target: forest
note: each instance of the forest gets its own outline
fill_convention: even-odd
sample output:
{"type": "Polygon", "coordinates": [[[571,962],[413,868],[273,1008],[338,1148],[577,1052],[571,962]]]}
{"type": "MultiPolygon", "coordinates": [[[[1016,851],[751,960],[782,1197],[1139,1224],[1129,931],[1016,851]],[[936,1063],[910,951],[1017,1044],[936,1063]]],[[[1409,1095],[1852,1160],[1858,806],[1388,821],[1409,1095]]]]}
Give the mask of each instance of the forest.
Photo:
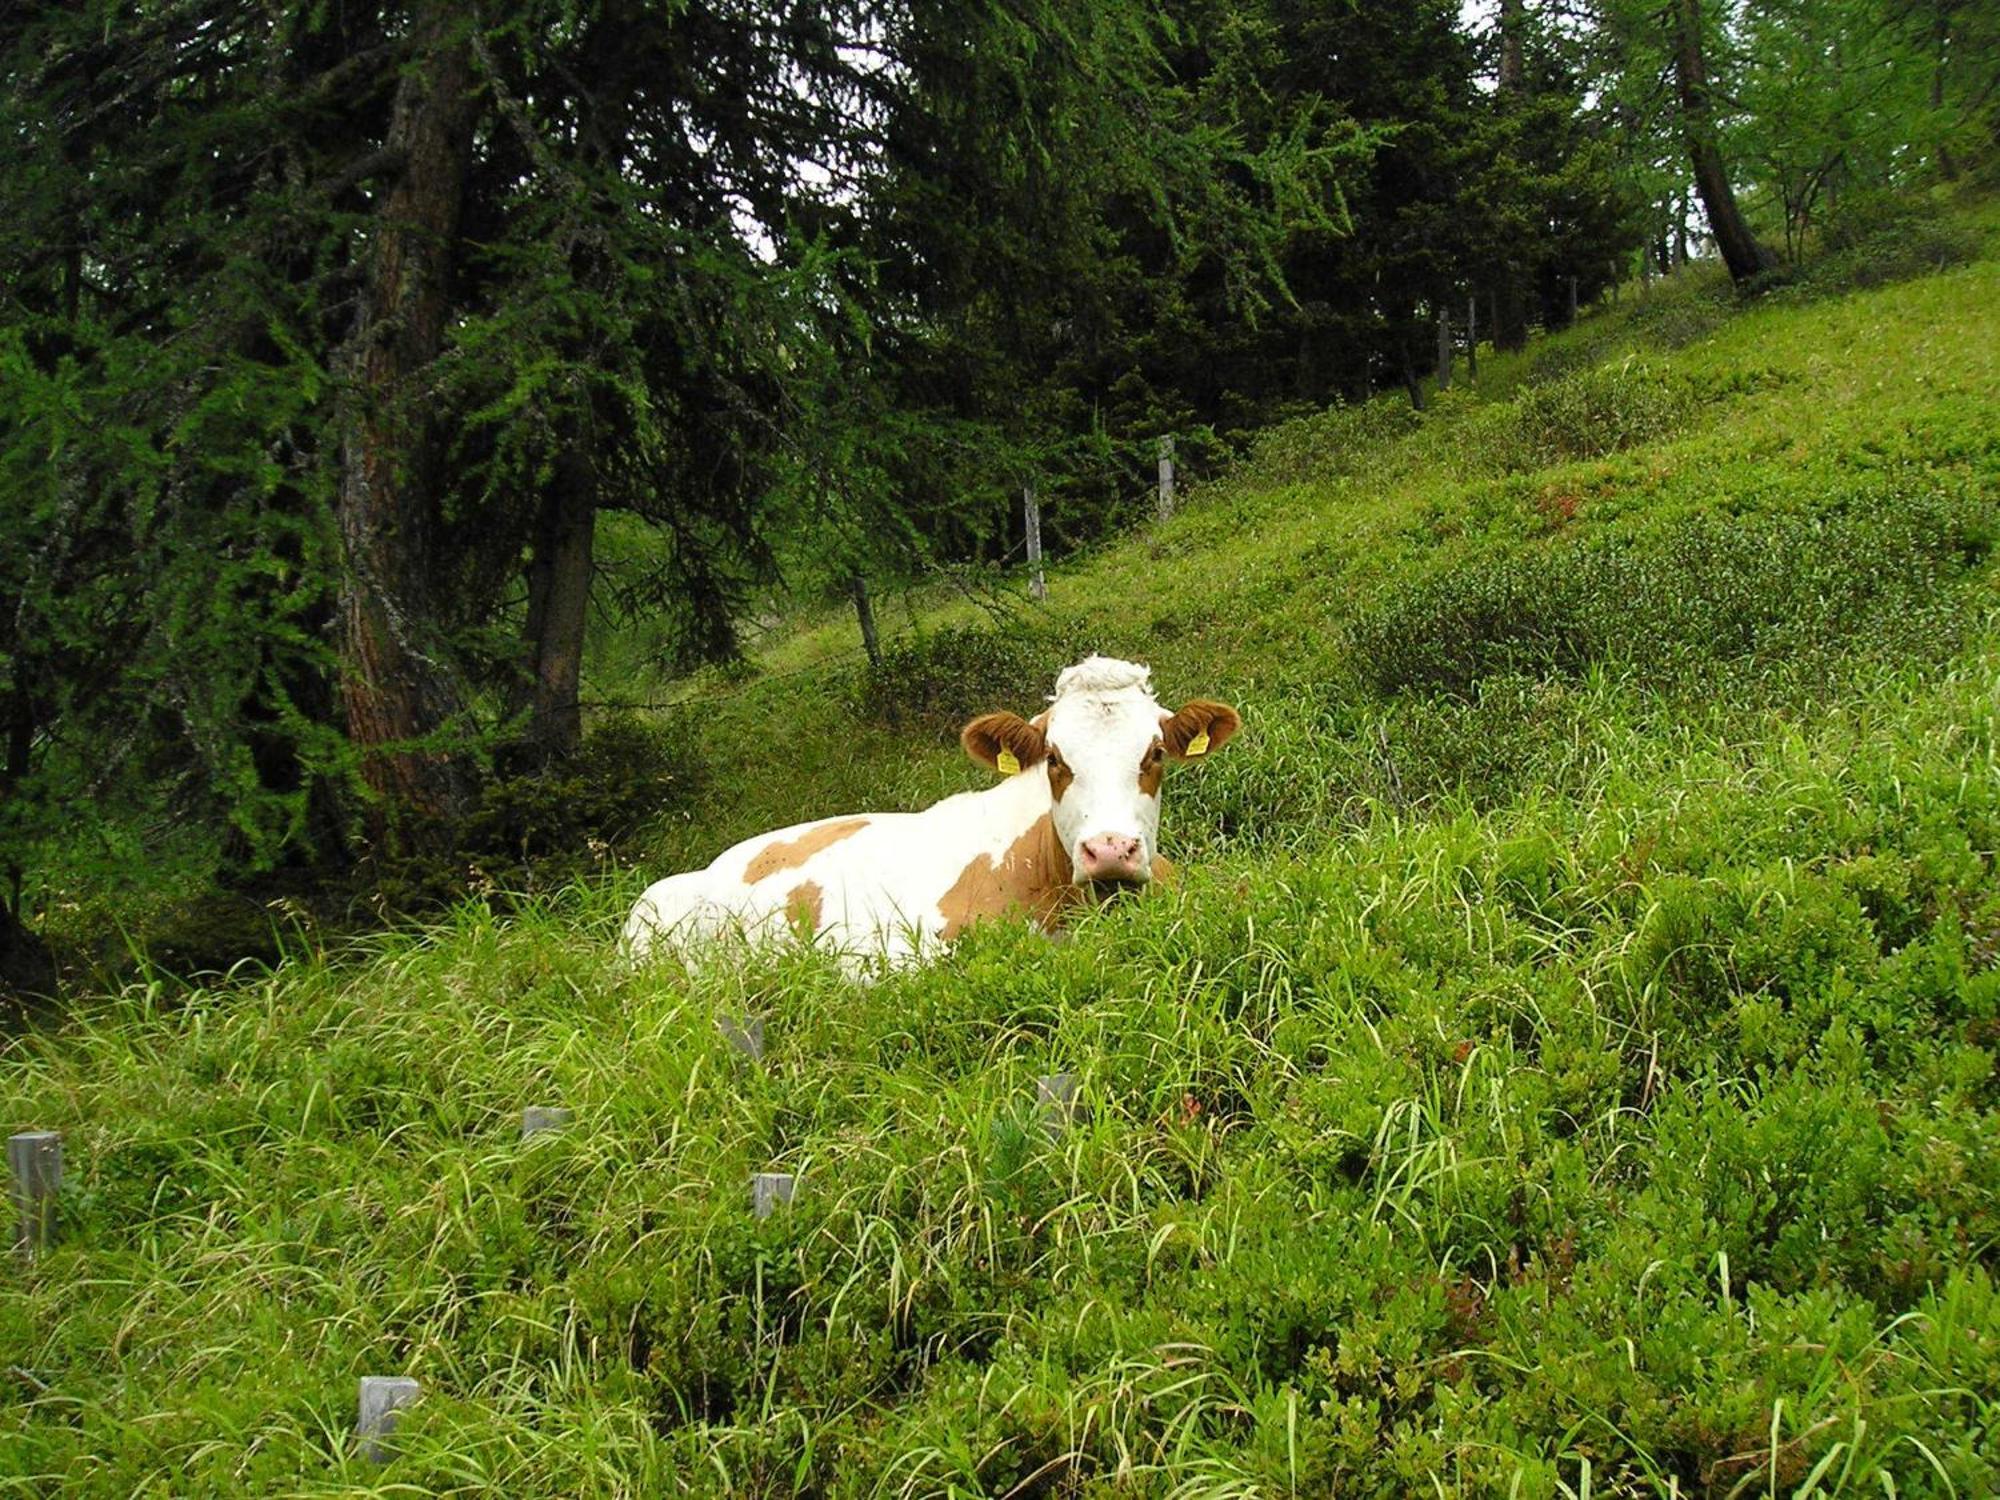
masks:
{"type": "Polygon", "coordinates": [[[1996,116],[1994,16],[1960,0],[1527,4],[1476,15],[1442,4],[912,4],[294,5],[184,0],[12,7],[2,23],[0,493],[12,542],[1,573],[0,956],[17,988],[156,940],[210,963],[269,921],[215,922],[250,892],[326,913],[449,902],[493,845],[578,843],[573,826],[541,834],[527,805],[582,748],[590,703],[649,699],[695,668],[738,661],[747,624],[827,599],[871,604],[924,584],[1002,593],[1020,550],[1020,491],[1037,489],[1052,558],[1095,546],[1145,516],[1157,443],[1170,436],[1183,481],[1220,472],[1264,424],[1399,389],[1418,407],[1484,349],[1515,352],[1604,298],[1714,255],[1746,295],[1784,283],[1843,232],[1875,228],[1881,196],[1956,178],[1989,158],[1996,116]],[[592,637],[645,643],[647,683],[585,684],[592,637]]]}

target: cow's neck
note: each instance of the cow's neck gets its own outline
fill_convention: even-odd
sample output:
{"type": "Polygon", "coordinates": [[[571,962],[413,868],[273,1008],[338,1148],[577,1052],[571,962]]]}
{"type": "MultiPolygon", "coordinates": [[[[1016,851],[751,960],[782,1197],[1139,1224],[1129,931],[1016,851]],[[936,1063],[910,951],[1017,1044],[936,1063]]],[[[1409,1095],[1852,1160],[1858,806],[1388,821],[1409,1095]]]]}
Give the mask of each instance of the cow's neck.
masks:
{"type": "Polygon", "coordinates": [[[982,794],[982,802],[994,834],[1010,846],[1044,819],[1048,824],[1048,845],[1061,853],[1053,832],[1053,799],[1046,770],[1036,765],[1007,778],[982,794]]]}
{"type": "Polygon", "coordinates": [[[1045,772],[1031,768],[979,795],[991,840],[990,848],[973,859],[939,903],[947,941],[972,920],[1025,910],[1047,928],[1057,925],[1065,908],[1079,898],[1072,863],[1053,827],[1053,800],[1045,772]]]}

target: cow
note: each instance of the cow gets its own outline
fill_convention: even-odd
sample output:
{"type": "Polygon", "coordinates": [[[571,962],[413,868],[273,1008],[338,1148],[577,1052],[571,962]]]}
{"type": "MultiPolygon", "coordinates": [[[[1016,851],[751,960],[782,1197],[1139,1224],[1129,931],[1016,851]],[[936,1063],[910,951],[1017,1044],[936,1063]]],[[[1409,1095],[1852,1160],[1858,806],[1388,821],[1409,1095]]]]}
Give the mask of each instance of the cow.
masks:
{"type": "Polygon", "coordinates": [[[1094,655],[1060,673],[1047,709],[1030,721],[1008,712],[985,713],[963,726],[961,741],[970,758],[1004,776],[990,789],[951,796],[919,812],[854,814],[801,824],[744,840],[701,869],[664,878],[643,892],[624,926],[623,949],[637,961],[663,943],[685,954],[732,933],[757,944],[800,939],[831,950],[855,973],[877,954],[894,967],[933,956],[975,922],[1014,914],[1054,932],[1071,908],[1120,889],[1141,888],[1172,873],[1157,849],[1161,791],[1167,761],[1197,761],[1222,748],[1241,726],[1238,713],[1226,704],[1198,698],[1169,713],[1154,697],[1148,667],[1094,655]]]}

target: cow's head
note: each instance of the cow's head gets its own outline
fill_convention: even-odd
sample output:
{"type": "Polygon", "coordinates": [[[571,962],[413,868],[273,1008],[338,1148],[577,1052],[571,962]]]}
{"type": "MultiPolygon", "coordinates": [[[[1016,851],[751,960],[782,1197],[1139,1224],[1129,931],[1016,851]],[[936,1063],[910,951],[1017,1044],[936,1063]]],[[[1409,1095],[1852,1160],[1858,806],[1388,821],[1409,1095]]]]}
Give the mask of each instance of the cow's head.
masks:
{"type": "Polygon", "coordinates": [[[1046,776],[1052,800],[1051,815],[1056,837],[1070,859],[1078,882],[1142,884],[1150,880],[1157,842],[1161,786],[1167,760],[1198,760],[1221,748],[1240,726],[1239,714],[1223,703],[1197,699],[1170,713],[1153,696],[1147,667],[1110,658],[1092,657],[1061,672],[1049,708],[1030,722],[1010,713],[987,713],[966,725],[960,737],[970,757],[984,765],[1009,773],[1046,776]]]}

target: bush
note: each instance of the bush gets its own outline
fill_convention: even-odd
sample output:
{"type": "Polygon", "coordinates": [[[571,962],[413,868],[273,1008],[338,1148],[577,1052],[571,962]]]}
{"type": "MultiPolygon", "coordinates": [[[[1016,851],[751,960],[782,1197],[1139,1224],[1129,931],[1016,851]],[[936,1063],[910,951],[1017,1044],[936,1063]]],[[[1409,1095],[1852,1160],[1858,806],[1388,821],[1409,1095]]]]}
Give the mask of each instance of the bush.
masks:
{"type": "Polygon", "coordinates": [[[690,805],[701,782],[699,764],[678,719],[655,724],[630,714],[618,714],[593,729],[575,755],[545,769],[492,778],[482,790],[475,810],[454,828],[450,855],[428,853],[439,845],[408,824],[393,828],[362,877],[374,893],[371,904],[383,912],[415,911],[458,899],[470,888],[484,895],[541,893],[603,870],[615,846],[661,814],[690,805]]]}
{"type": "Polygon", "coordinates": [[[1510,466],[1522,470],[1604,456],[1630,447],[1671,437],[1684,429],[1697,403],[1688,385],[1646,364],[1628,360],[1620,364],[1577,371],[1527,388],[1515,399],[1510,466]]]}
{"type": "Polygon", "coordinates": [[[1728,317],[1735,299],[1734,287],[1725,276],[1684,268],[1679,274],[1642,294],[1629,319],[1629,327],[1650,345],[1668,351],[1684,348],[1715,331],[1728,317]]]}
{"type": "Polygon", "coordinates": [[[1595,550],[1576,544],[1478,562],[1437,574],[1358,620],[1349,634],[1356,675],[1382,695],[1413,692],[1470,696],[1478,683],[1506,674],[1573,675],[1596,661],[1625,666],[1656,686],[1713,684],[1708,674],[1719,665],[1747,665],[1767,684],[1782,678],[1806,687],[1830,677],[1829,657],[1865,646],[1873,654],[1936,659],[1960,644],[1966,612],[1956,586],[1993,547],[1990,518],[1971,504],[1932,495],[1901,495],[1891,488],[1831,514],[1787,513],[1739,519],[1699,517],[1638,537],[1620,550],[1595,550]]]}
{"type": "Polygon", "coordinates": [[[1822,258],[1809,266],[1800,284],[1807,292],[1824,295],[1911,279],[1971,261],[1980,251],[1980,240],[1971,229],[1948,222],[1935,206],[1924,201],[1890,193],[1870,193],[1850,196],[1826,222],[1821,235],[1822,258]]]}
{"type": "Polygon", "coordinates": [[[1459,794],[1478,807],[1498,806],[1529,786],[1563,790],[1565,753],[1587,740],[1587,705],[1583,697],[1548,679],[1531,674],[1507,673],[1481,679],[1468,696],[1402,702],[1391,707],[1380,729],[1378,773],[1371,790],[1393,802],[1412,802],[1440,794],[1459,794]]]}
{"type": "Polygon", "coordinates": [[[1437,575],[1355,623],[1350,634],[1351,651],[1362,679],[1381,694],[1414,691],[1466,696],[1483,679],[1506,674],[1543,675],[1574,672],[1602,653],[1602,644],[1589,636],[1573,569],[1554,566],[1546,555],[1485,560],[1437,575]]]}
{"type": "Polygon", "coordinates": [[[1066,641],[1055,633],[1025,622],[1012,622],[1003,626],[950,628],[896,642],[885,649],[881,661],[859,671],[851,689],[855,706],[862,715],[895,726],[919,728],[952,740],[969,717],[1011,703],[1024,715],[1043,700],[1058,671],[1072,660],[1066,641]]]}
{"type": "Polygon", "coordinates": [[[1253,485],[1286,485],[1354,474],[1382,466],[1389,444],[1422,428],[1425,418],[1399,396],[1386,396],[1357,406],[1341,405],[1264,430],[1252,444],[1246,459],[1232,476],[1253,485]]]}

